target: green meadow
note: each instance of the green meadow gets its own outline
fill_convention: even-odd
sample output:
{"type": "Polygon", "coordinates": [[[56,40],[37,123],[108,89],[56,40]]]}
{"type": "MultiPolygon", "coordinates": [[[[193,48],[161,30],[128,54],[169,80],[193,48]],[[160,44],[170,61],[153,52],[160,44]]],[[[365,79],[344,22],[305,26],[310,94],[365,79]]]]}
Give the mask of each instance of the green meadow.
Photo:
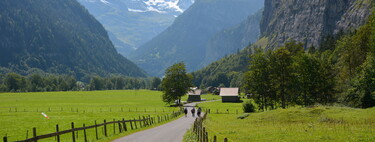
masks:
{"type": "MultiPolygon", "coordinates": [[[[32,136],[32,128],[36,126],[38,135],[55,132],[57,123],[60,130],[66,130],[71,128],[71,122],[74,122],[75,127],[82,127],[84,123],[87,126],[95,124],[95,120],[99,124],[105,120],[110,121],[123,119],[128,120],[150,115],[151,117],[156,116],[167,115],[179,110],[179,108],[170,107],[161,101],[161,92],[157,91],[139,90],[126,90],[122,91],[102,91],[80,92],[65,92],[21,93],[0,93],[0,137],[7,136],[9,141],[23,140],[32,136]],[[41,113],[43,112],[48,115],[50,119],[46,119],[41,113]]],[[[115,135],[113,132],[113,125],[108,125],[108,134],[113,137],[118,136],[119,131],[115,129],[115,135]]],[[[89,141],[95,141],[94,129],[88,130],[88,137],[89,141]]],[[[66,134],[61,137],[63,141],[71,141],[71,134],[66,134]]],[[[105,138],[101,128],[99,138],[103,140],[109,138],[105,138]]],[[[83,137],[80,131],[78,134],[78,141],[83,141],[83,137]]],[[[49,138],[41,141],[51,141],[55,138],[49,138]]]]}
{"type": "Polygon", "coordinates": [[[198,104],[204,109],[210,109],[211,111],[204,123],[204,125],[208,131],[210,141],[215,134],[220,142],[226,137],[230,141],[238,142],[253,141],[320,141],[336,141],[338,142],[353,141],[375,142],[375,108],[363,109],[357,109],[345,107],[317,106],[307,108],[305,107],[295,107],[287,109],[280,109],[264,112],[250,113],[250,115],[244,119],[237,119],[242,113],[236,114],[236,110],[242,112],[242,103],[222,103],[218,100],[217,102],[213,102],[198,104]],[[218,115],[215,111],[219,111],[218,115]]]}

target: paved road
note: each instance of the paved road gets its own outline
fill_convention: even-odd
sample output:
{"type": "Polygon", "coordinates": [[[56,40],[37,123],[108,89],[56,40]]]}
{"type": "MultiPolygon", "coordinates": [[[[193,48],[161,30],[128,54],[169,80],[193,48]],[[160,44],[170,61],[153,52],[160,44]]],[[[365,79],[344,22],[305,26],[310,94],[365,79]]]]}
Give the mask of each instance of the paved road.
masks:
{"type": "MultiPolygon", "coordinates": [[[[115,140],[112,142],[181,142],[183,139],[184,134],[186,133],[187,129],[191,128],[192,124],[193,124],[196,117],[192,117],[190,110],[193,107],[188,107],[189,112],[187,116],[188,117],[182,117],[178,119],[163,125],[150,129],[138,132],[115,140]]],[[[195,103],[189,103],[191,104],[187,104],[184,106],[195,106],[195,103]]]]}

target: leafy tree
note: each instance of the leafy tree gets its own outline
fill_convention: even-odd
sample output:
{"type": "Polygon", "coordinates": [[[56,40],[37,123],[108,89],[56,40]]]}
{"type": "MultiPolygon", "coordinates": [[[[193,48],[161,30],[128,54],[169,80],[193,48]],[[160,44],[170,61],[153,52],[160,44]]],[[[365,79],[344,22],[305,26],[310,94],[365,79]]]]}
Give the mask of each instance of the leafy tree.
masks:
{"type": "Polygon", "coordinates": [[[151,80],[151,89],[154,89],[159,90],[161,82],[161,79],[157,77],[153,77],[151,80]]]}
{"type": "Polygon", "coordinates": [[[245,83],[244,82],[244,87],[247,92],[245,93],[250,93],[258,95],[255,99],[256,103],[260,105],[260,109],[265,110],[270,105],[273,109],[276,102],[276,99],[273,104],[270,99],[275,99],[275,97],[271,81],[271,66],[270,62],[271,51],[265,52],[260,49],[256,49],[256,52],[252,55],[249,57],[251,58],[249,67],[250,71],[246,72],[245,75],[244,79],[245,83]]]}
{"type": "Polygon", "coordinates": [[[181,104],[181,97],[185,95],[189,90],[189,89],[192,85],[192,77],[186,74],[186,70],[185,65],[184,63],[177,63],[168,68],[165,73],[165,76],[162,81],[163,97],[163,101],[167,103],[171,103],[178,99],[177,104],[181,104]]]}
{"type": "Polygon", "coordinates": [[[272,77],[272,82],[274,85],[276,92],[277,90],[278,95],[281,100],[281,106],[282,108],[286,108],[287,102],[287,96],[288,90],[290,90],[292,71],[292,67],[291,69],[292,61],[292,56],[291,52],[284,47],[282,47],[273,52],[271,60],[271,65],[273,73],[271,79],[272,77]]]}
{"type": "Polygon", "coordinates": [[[359,85],[358,87],[361,91],[362,96],[361,100],[362,108],[367,108],[375,106],[375,93],[374,95],[375,89],[375,57],[373,56],[368,56],[367,61],[364,63],[362,72],[360,74],[359,81],[359,85]]]}
{"type": "Polygon", "coordinates": [[[23,91],[23,87],[24,89],[26,85],[26,81],[25,78],[15,73],[9,73],[5,76],[4,83],[7,88],[7,91],[15,92],[19,91],[23,91]]]}

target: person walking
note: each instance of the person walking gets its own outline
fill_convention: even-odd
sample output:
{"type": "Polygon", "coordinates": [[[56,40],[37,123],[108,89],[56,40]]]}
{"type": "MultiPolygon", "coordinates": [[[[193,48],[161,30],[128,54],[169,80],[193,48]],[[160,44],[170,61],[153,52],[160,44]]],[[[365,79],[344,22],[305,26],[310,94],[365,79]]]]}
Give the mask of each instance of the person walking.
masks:
{"type": "Polygon", "coordinates": [[[184,109],[185,117],[187,117],[187,115],[188,111],[186,107],[184,109]]]}
{"type": "Polygon", "coordinates": [[[195,108],[194,106],[191,110],[192,116],[193,117],[195,117],[195,108]]]}
{"type": "Polygon", "coordinates": [[[201,108],[199,107],[197,110],[197,116],[200,117],[201,112],[201,108]]]}

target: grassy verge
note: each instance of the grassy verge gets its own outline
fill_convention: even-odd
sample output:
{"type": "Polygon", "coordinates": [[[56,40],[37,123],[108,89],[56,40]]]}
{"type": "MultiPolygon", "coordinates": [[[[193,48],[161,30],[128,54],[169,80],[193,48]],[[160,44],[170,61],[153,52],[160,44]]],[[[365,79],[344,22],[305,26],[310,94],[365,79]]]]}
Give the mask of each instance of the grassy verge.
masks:
{"type": "Polygon", "coordinates": [[[211,139],[215,134],[220,142],[222,140],[226,137],[231,141],[236,141],[240,142],[249,141],[341,141],[366,141],[371,142],[375,141],[375,108],[365,109],[358,109],[342,107],[334,107],[318,106],[310,108],[294,107],[295,108],[273,110],[265,112],[251,113],[250,116],[244,119],[237,119],[238,116],[243,114],[228,113],[230,114],[222,113],[216,114],[215,110],[223,110],[227,109],[232,110],[242,110],[242,104],[232,103],[211,102],[209,103],[198,104],[203,108],[211,109],[215,111],[208,115],[205,124],[211,139]]]}

